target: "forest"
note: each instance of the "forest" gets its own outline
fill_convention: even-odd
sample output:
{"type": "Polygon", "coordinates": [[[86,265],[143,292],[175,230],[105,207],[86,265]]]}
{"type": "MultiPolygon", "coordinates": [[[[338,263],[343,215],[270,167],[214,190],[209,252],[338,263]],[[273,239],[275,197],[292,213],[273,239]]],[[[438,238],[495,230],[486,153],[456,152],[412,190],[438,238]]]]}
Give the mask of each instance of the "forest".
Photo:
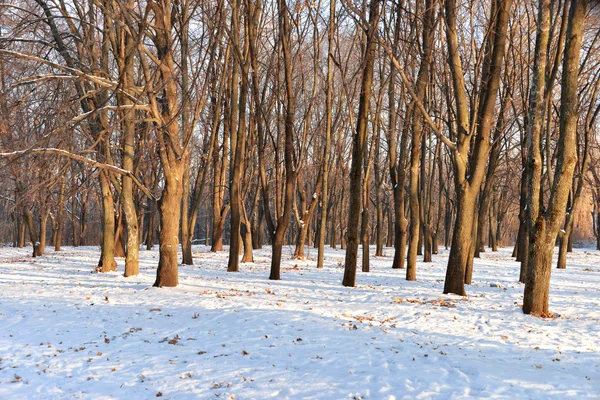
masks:
{"type": "Polygon", "coordinates": [[[600,1],[592,0],[15,0],[0,2],[0,398],[20,399],[386,399],[582,399],[600,396],[600,1]]]}
{"type": "Polygon", "coordinates": [[[114,272],[119,257],[125,257],[124,277],[138,276],[140,248],[159,246],[154,287],[177,287],[180,265],[194,265],[193,244],[208,245],[211,252],[228,252],[227,272],[239,272],[264,245],[270,248],[269,280],[280,280],[285,247],[292,245],[294,259],[305,260],[307,248],[315,247],[318,269],[323,267],[325,246],[345,250],[342,286],[353,288],[385,248],[393,248],[388,267],[410,282],[418,279],[417,261],[432,262],[442,247],[449,249],[442,293],[466,296],[469,285],[479,278],[473,262],[485,252],[509,245],[521,271],[513,279],[524,284],[523,313],[544,317],[552,315],[548,307],[551,270],[567,268],[577,223],[592,225],[600,249],[600,150],[598,140],[600,105],[600,5],[597,1],[579,0],[428,0],[415,2],[399,0],[262,1],[240,0],[34,0],[0,4],[0,241],[20,249],[31,242],[34,257],[44,256],[47,246],[101,245],[96,272],[114,272]]]}

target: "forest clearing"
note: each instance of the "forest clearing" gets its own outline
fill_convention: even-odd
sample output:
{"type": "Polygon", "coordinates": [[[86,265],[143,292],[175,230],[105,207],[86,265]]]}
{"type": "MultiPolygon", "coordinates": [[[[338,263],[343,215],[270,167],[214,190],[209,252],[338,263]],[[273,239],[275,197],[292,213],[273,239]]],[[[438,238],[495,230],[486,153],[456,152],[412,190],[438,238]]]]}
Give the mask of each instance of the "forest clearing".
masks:
{"type": "Polygon", "coordinates": [[[433,264],[420,264],[421,279],[411,283],[389,266],[393,249],[386,248],[384,257],[373,257],[371,273],[359,273],[356,289],[341,287],[343,250],[327,249],[324,268],[316,270],[315,251],[303,262],[284,256],[281,281],[268,281],[269,249],[257,250],[254,263],[244,264],[239,273],[226,273],[227,253],[210,253],[207,246],[194,247],[195,266],[181,266],[180,286],[170,289],[152,287],[157,251],[140,251],[140,275],[124,279],[120,259],[117,273],[93,274],[98,248],[69,248],[34,259],[22,249],[2,249],[0,260],[0,397],[15,399],[47,398],[118,399],[164,398],[169,399],[289,399],[512,398],[598,398],[600,391],[600,253],[576,248],[568,269],[554,271],[551,287],[551,306],[558,314],[550,319],[532,318],[522,313],[523,285],[518,283],[519,264],[510,259],[510,249],[503,248],[497,253],[485,253],[475,263],[474,280],[467,298],[440,294],[448,252],[443,251],[433,264]]]}

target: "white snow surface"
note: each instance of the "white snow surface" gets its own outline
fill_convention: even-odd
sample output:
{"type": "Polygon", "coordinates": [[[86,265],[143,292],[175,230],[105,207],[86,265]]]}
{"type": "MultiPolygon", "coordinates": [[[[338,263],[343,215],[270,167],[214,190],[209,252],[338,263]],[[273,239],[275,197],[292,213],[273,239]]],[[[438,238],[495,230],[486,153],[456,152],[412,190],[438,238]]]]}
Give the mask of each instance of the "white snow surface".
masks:
{"type": "Polygon", "coordinates": [[[226,273],[228,252],[210,253],[204,246],[194,246],[194,266],[180,266],[180,285],[175,288],[153,288],[158,251],[141,251],[140,276],[123,278],[123,259],[119,259],[119,272],[104,274],[92,273],[100,253],[97,247],[68,248],[32,260],[29,249],[0,248],[0,399],[191,399],[325,399],[578,398],[600,398],[600,251],[578,250],[568,256],[567,270],[552,269],[550,308],[558,317],[544,320],[521,313],[523,285],[517,283],[519,264],[510,259],[510,249],[484,253],[475,262],[474,277],[466,298],[442,295],[448,251],[434,256],[434,263],[418,263],[418,282],[405,281],[405,270],[391,270],[393,249],[385,248],[385,257],[372,257],[370,273],[358,272],[356,289],[341,286],[345,251],[326,248],[324,269],[316,270],[316,250],[309,247],[306,261],[292,260],[293,248],[285,248],[281,281],[269,281],[270,247],[255,251],[255,263],[242,264],[240,273],[226,273]],[[490,287],[490,283],[500,283],[500,288],[490,287]]]}

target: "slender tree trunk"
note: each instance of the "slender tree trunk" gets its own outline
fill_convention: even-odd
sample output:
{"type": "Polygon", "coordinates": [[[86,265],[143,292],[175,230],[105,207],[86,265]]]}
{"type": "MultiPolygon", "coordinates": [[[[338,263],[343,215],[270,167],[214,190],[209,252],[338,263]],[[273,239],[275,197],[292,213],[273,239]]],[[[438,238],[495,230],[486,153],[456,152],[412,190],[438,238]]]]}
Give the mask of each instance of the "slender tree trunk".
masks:
{"type": "Polygon", "coordinates": [[[358,250],[358,233],[361,203],[361,186],[363,156],[367,133],[369,106],[371,96],[376,46],[375,31],[378,25],[380,10],[380,0],[371,0],[369,7],[369,22],[364,60],[365,64],[362,80],[356,131],[353,140],[352,160],[350,176],[350,198],[348,214],[347,241],[344,276],[342,284],[347,287],[354,287],[356,282],[356,270],[358,250]]]}
{"type": "Polygon", "coordinates": [[[39,250],[41,256],[45,253],[45,247],[47,239],[47,229],[48,211],[45,210],[41,212],[40,217],[40,221],[39,250]]]}
{"type": "MultiPolygon", "coordinates": [[[[230,207],[223,208],[224,196],[225,178],[228,167],[227,159],[229,135],[229,124],[224,122],[221,162],[219,155],[219,150],[216,145],[213,151],[215,152],[213,168],[213,222],[212,229],[211,252],[223,251],[223,230],[226,217],[230,207]]],[[[228,122],[226,117],[225,122],[228,122]]]]}
{"type": "Polygon", "coordinates": [[[113,196],[110,187],[110,183],[106,171],[100,171],[100,182],[102,198],[103,213],[103,236],[101,248],[101,254],[97,269],[101,272],[108,272],[115,271],[117,265],[115,259],[115,220],[113,196]]]}
{"type": "Polygon", "coordinates": [[[370,193],[370,187],[368,173],[365,173],[365,183],[363,186],[363,208],[361,214],[361,231],[362,259],[362,272],[369,272],[370,268],[369,257],[370,259],[369,238],[369,221],[370,215],[369,211],[370,193]]]}
{"type": "Polygon", "coordinates": [[[564,233],[559,234],[559,252],[557,264],[557,269],[566,269],[569,237],[572,232],[572,224],[568,224],[565,228],[564,233]]]}
{"type": "Polygon", "coordinates": [[[60,184],[58,206],[56,220],[56,228],[54,236],[54,246],[56,252],[61,251],[61,247],[64,228],[64,220],[65,198],[65,191],[66,185],[65,178],[63,177],[60,184]]]}
{"type": "Polygon", "coordinates": [[[321,206],[321,214],[318,245],[318,253],[317,268],[323,268],[324,258],[324,251],[327,228],[327,216],[329,197],[329,161],[331,149],[332,124],[333,108],[333,81],[334,77],[333,56],[333,50],[335,31],[335,18],[336,0],[330,0],[330,10],[328,30],[328,45],[327,68],[326,97],[326,122],[325,143],[323,161],[323,175],[321,206]]]}
{"type": "Polygon", "coordinates": [[[182,264],[187,265],[193,265],[192,246],[193,226],[191,232],[189,224],[190,217],[189,213],[190,207],[190,167],[191,169],[190,161],[188,160],[185,168],[182,188],[183,192],[182,197],[181,214],[181,232],[182,264]]]}
{"type": "MultiPolygon", "coordinates": [[[[471,238],[471,245],[465,271],[465,284],[471,284],[472,282],[473,267],[476,249],[477,238],[477,234],[479,225],[478,214],[479,213],[475,212],[473,218],[473,226],[471,232],[472,237],[471,238]]],[[[476,209],[478,206],[476,203],[476,209]]]]}
{"type": "Polygon", "coordinates": [[[271,270],[269,280],[280,280],[280,275],[282,248],[287,228],[290,222],[296,182],[296,168],[294,160],[294,127],[295,97],[292,74],[293,70],[290,39],[291,35],[288,6],[286,0],[279,0],[278,5],[278,9],[280,37],[283,56],[286,100],[284,161],[285,169],[285,186],[283,212],[277,220],[277,226],[275,232],[272,248],[272,255],[271,270]]]}
{"type": "MultiPolygon", "coordinates": [[[[123,211],[125,218],[127,233],[127,247],[124,276],[126,277],[138,275],[139,271],[139,244],[138,240],[139,236],[138,232],[139,228],[138,223],[138,218],[135,205],[133,190],[133,183],[130,177],[123,175],[122,182],[122,197],[123,211]]],[[[130,117],[126,117],[124,122],[123,169],[130,171],[134,171],[135,124],[130,117]]],[[[153,201],[149,198],[148,201],[153,201]]]]}
{"type": "MultiPolygon", "coordinates": [[[[370,217],[370,210],[371,170],[371,161],[376,141],[373,137],[370,147],[364,146],[365,154],[365,158],[363,164],[364,172],[362,192],[362,205],[360,238],[363,252],[362,255],[362,272],[369,272],[370,266],[370,251],[369,247],[370,243],[370,231],[369,227],[370,217]]],[[[378,99],[378,106],[375,113],[375,125],[378,126],[378,116],[380,112],[380,102],[378,99]]],[[[374,128],[378,131],[378,127],[374,128]]]]}
{"type": "Polygon", "coordinates": [[[374,173],[375,183],[375,191],[376,223],[376,248],[375,257],[383,257],[383,226],[384,222],[383,217],[383,208],[382,189],[383,181],[380,166],[380,152],[381,130],[379,124],[378,125],[377,134],[375,140],[376,141],[375,146],[374,173]]]}
{"type": "MultiPolygon", "coordinates": [[[[241,249],[240,233],[241,225],[241,209],[242,205],[241,186],[243,166],[243,158],[245,154],[245,120],[243,125],[237,118],[245,114],[245,109],[241,111],[240,106],[243,102],[245,106],[245,97],[246,93],[243,89],[241,95],[239,89],[239,68],[237,60],[232,63],[231,82],[230,113],[229,127],[230,131],[230,141],[232,164],[230,172],[230,181],[229,185],[230,191],[231,219],[230,217],[230,244],[228,265],[227,272],[239,272],[239,256],[241,249]]],[[[239,9],[241,4],[240,0],[236,0],[232,3],[231,20],[231,25],[232,35],[231,39],[232,45],[241,51],[239,37],[241,28],[239,24],[239,9]]],[[[242,80],[242,85],[246,84],[242,80]]]]}
{"type": "Polygon", "coordinates": [[[148,229],[146,235],[146,250],[152,250],[153,246],[154,246],[155,236],[156,226],[155,228],[156,216],[156,212],[153,205],[150,209],[149,212],[148,225],[148,229]]]}
{"type": "MultiPolygon", "coordinates": [[[[405,161],[407,152],[408,132],[408,124],[406,122],[401,132],[399,155],[397,158],[396,140],[398,108],[396,104],[396,95],[395,91],[397,71],[392,60],[390,60],[390,76],[388,86],[389,118],[388,123],[388,152],[390,176],[392,185],[394,203],[393,218],[393,234],[394,256],[392,264],[392,269],[403,269],[406,256],[406,246],[408,222],[405,217],[404,192],[404,186],[406,174],[405,169],[405,161]]],[[[403,8],[398,3],[395,10],[396,14],[396,20],[394,30],[393,54],[397,56],[400,40],[401,26],[403,8]]],[[[388,238],[388,242],[392,238],[391,231],[389,229],[388,238]]],[[[392,215],[389,215],[388,220],[392,220],[392,215]]],[[[413,108],[409,106],[409,110],[413,108]]]]}
{"type": "Polygon", "coordinates": [[[337,237],[336,230],[336,220],[338,204],[332,208],[332,216],[333,216],[330,226],[331,224],[330,239],[330,246],[332,249],[336,249],[336,245],[337,245],[336,241],[337,237]]]}
{"type": "MultiPolygon", "coordinates": [[[[114,233],[115,240],[114,253],[115,257],[124,258],[126,255],[124,237],[125,232],[123,218],[122,213],[118,212],[115,212],[115,235],[114,233]]],[[[118,202],[116,209],[119,209],[118,202]]]]}
{"type": "MultiPolygon", "coordinates": [[[[25,246],[25,237],[26,223],[24,220],[23,216],[19,216],[18,235],[18,243],[17,247],[20,248],[24,248],[25,246]]],[[[600,240],[599,238],[599,242],[600,244],[600,240]]]]}
{"type": "Polygon", "coordinates": [[[33,217],[30,211],[24,208],[23,214],[23,218],[27,226],[32,244],[33,248],[32,257],[38,257],[42,255],[40,247],[40,239],[37,231],[35,227],[33,217]]]}
{"type": "Polygon", "coordinates": [[[241,261],[243,263],[250,263],[254,262],[253,253],[253,243],[251,225],[247,215],[245,205],[242,208],[242,220],[240,228],[240,232],[243,245],[243,255],[241,261]]]}
{"type": "Polygon", "coordinates": [[[490,246],[493,252],[498,252],[497,235],[497,231],[496,214],[495,210],[494,203],[492,202],[489,213],[489,228],[490,246]]]}
{"type": "MultiPolygon", "coordinates": [[[[417,256],[421,248],[420,240],[421,236],[420,228],[421,222],[421,209],[419,189],[419,164],[421,163],[422,141],[423,126],[421,113],[413,107],[412,120],[412,134],[410,168],[410,238],[408,251],[407,264],[406,279],[410,281],[416,280],[416,268],[417,256]]],[[[421,59],[421,64],[418,73],[416,87],[415,91],[418,98],[413,100],[422,102],[428,85],[431,60],[433,49],[434,29],[436,9],[430,0],[425,1],[425,10],[422,35],[423,45],[423,49],[421,59]]],[[[426,238],[426,246],[428,243],[428,238],[426,238]]],[[[420,166],[425,169],[425,164],[420,166]]]]}

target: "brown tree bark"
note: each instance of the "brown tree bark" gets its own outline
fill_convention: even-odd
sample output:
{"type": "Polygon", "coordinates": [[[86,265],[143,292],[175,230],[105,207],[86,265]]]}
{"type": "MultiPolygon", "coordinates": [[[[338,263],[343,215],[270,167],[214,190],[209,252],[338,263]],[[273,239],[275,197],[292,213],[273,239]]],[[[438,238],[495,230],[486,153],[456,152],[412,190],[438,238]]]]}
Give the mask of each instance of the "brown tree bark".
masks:
{"type": "MultiPolygon", "coordinates": [[[[159,206],[161,227],[159,237],[159,262],[154,287],[173,287],[178,285],[178,240],[180,224],[182,195],[183,191],[182,184],[186,161],[188,157],[190,136],[181,137],[178,121],[180,110],[178,106],[177,76],[175,61],[173,55],[174,47],[172,10],[170,2],[163,0],[150,5],[155,15],[154,32],[153,40],[157,54],[157,60],[160,64],[157,88],[160,88],[161,97],[158,99],[150,95],[151,112],[155,118],[163,122],[157,129],[158,151],[164,173],[164,185],[159,206]]],[[[142,63],[146,80],[146,90],[153,94],[154,86],[146,60],[142,57],[142,63]]],[[[186,19],[185,14],[179,18],[186,19]]]]}
{"type": "MultiPolygon", "coordinates": [[[[365,144],[365,158],[363,162],[363,167],[362,202],[361,218],[360,237],[362,249],[362,272],[369,272],[370,268],[370,251],[369,246],[370,242],[369,238],[370,202],[371,180],[370,176],[372,153],[373,153],[375,140],[374,137],[371,141],[370,149],[368,152],[365,144]]],[[[379,110],[375,111],[377,115],[379,110]]]]}
{"type": "Polygon", "coordinates": [[[495,0],[492,6],[489,33],[487,40],[488,51],[484,60],[483,74],[481,79],[483,83],[480,104],[477,114],[475,128],[471,131],[470,116],[465,87],[465,83],[459,51],[456,17],[457,8],[455,0],[447,0],[445,4],[446,34],[449,52],[449,61],[454,91],[458,129],[456,133],[457,144],[453,153],[454,176],[456,195],[456,216],[444,287],[444,294],[451,293],[464,296],[466,294],[464,286],[466,269],[471,253],[473,221],[476,209],[475,205],[484,175],[490,146],[490,135],[505,51],[506,37],[511,0],[495,0]]]}
{"type": "Polygon", "coordinates": [[[66,182],[64,177],[60,177],[60,181],[59,196],[56,217],[56,228],[54,234],[54,247],[56,252],[61,251],[61,247],[63,238],[64,224],[64,211],[66,204],[65,196],[66,188],[66,182]]]}
{"type": "Polygon", "coordinates": [[[37,230],[34,223],[32,213],[28,209],[24,208],[22,213],[23,217],[28,229],[33,248],[32,257],[38,257],[42,255],[40,244],[40,238],[37,230]]]}
{"type": "MultiPolygon", "coordinates": [[[[529,161],[532,174],[529,186],[530,194],[528,198],[529,222],[532,227],[530,237],[528,267],[524,294],[523,313],[538,316],[549,316],[548,303],[552,257],[556,239],[568,198],[577,156],[576,148],[578,112],[578,83],[580,54],[584,24],[588,4],[587,0],[571,0],[570,6],[562,71],[561,89],[560,122],[558,145],[558,156],[553,184],[547,209],[543,214],[539,212],[539,187],[541,183],[541,164],[537,162],[539,155],[538,147],[534,147],[537,134],[533,129],[529,132],[529,161]]],[[[547,0],[540,0],[538,22],[538,36],[535,61],[539,66],[534,66],[534,82],[531,87],[536,95],[529,97],[537,104],[541,100],[543,75],[545,59],[538,55],[543,52],[543,36],[547,31],[548,21],[547,0]]],[[[540,110],[539,104],[531,110],[540,110]]]]}
{"type": "MultiPolygon", "coordinates": [[[[245,44],[243,50],[240,44],[238,33],[232,35],[232,43],[238,50],[238,61],[240,65],[240,69],[235,68],[234,79],[232,79],[232,103],[239,101],[238,105],[231,110],[232,114],[238,113],[237,120],[231,119],[230,129],[231,149],[233,162],[230,183],[231,224],[229,261],[227,272],[239,272],[239,258],[242,248],[251,250],[251,239],[250,246],[246,245],[246,236],[251,232],[245,215],[242,191],[242,183],[246,151],[246,111],[247,97],[249,89],[248,80],[250,62],[248,58],[248,30],[245,29],[245,44]],[[238,74],[241,78],[238,90],[237,86],[238,74]],[[242,236],[242,223],[244,227],[242,236]]],[[[232,29],[239,31],[239,8],[241,4],[238,0],[232,9],[232,29]]]]}
{"type": "Polygon", "coordinates": [[[590,97],[590,106],[587,112],[584,127],[584,143],[577,147],[579,153],[577,159],[582,161],[578,166],[578,170],[573,180],[573,185],[570,198],[567,204],[564,227],[559,233],[559,256],[557,264],[557,268],[562,269],[566,269],[567,257],[567,253],[572,251],[574,218],[583,190],[585,178],[588,171],[590,156],[589,152],[592,128],[595,124],[595,120],[600,110],[600,105],[595,108],[596,101],[600,92],[600,81],[597,81],[590,97]]]}
{"type": "Polygon", "coordinates": [[[321,188],[323,179],[323,174],[319,171],[315,189],[310,201],[307,206],[306,192],[303,187],[303,183],[299,175],[297,177],[297,189],[300,200],[300,210],[296,210],[296,221],[299,227],[299,230],[296,239],[296,246],[294,252],[294,258],[303,260],[305,259],[304,248],[308,235],[310,225],[319,200],[319,196],[317,192],[321,188]]]}
{"type": "Polygon", "coordinates": [[[353,136],[352,159],[350,177],[350,197],[348,215],[348,224],[346,238],[347,244],[344,276],[342,284],[347,287],[354,287],[356,282],[356,270],[358,250],[358,231],[361,205],[362,201],[361,194],[362,187],[361,183],[364,148],[366,141],[369,109],[372,87],[374,64],[376,53],[376,43],[375,33],[379,20],[381,0],[371,0],[369,4],[369,22],[366,34],[366,47],[364,57],[364,67],[362,77],[356,132],[353,136]]]}
{"type": "MultiPolygon", "coordinates": [[[[421,209],[419,187],[419,180],[422,146],[422,136],[423,130],[422,117],[420,113],[414,112],[412,116],[411,127],[412,134],[411,147],[410,170],[410,229],[409,227],[410,237],[408,250],[406,279],[411,281],[416,280],[416,268],[417,256],[421,247],[420,242],[421,234],[420,230],[421,220],[421,209]]],[[[427,0],[425,4],[424,18],[422,36],[423,48],[422,46],[421,64],[418,73],[415,91],[419,101],[422,102],[429,80],[429,72],[431,67],[432,49],[435,27],[434,29],[436,9],[430,0],[427,0]]],[[[425,169],[425,165],[421,165],[421,169],[425,169]]],[[[426,246],[428,238],[425,238],[426,246]]]]}
{"type": "Polygon", "coordinates": [[[102,225],[103,229],[102,231],[103,235],[101,249],[101,254],[98,266],[98,272],[108,272],[115,271],[117,266],[115,258],[115,224],[114,203],[107,171],[100,171],[100,182],[102,199],[103,215],[102,225]]]}
{"type": "Polygon", "coordinates": [[[286,103],[285,126],[284,132],[285,140],[284,154],[285,174],[285,187],[283,211],[277,219],[277,225],[273,239],[272,250],[271,272],[269,278],[271,280],[279,280],[280,276],[282,249],[284,239],[287,228],[290,223],[296,183],[296,174],[294,140],[294,127],[295,97],[293,85],[293,69],[291,51],[291,32],[289,16],[290,11],[286,0],[278,0],[278,14],[281,46],[283,55],[285,96],[286,103]]]}
{"type": "Polygon", "coordinates": [[[335,28],[335,16],[336,0],[330,0],[328,31],[327,75],[326,86],[326,123],[325,142],[323,160],[323,175],[321,205],[320,225],[318,241],[318,249],[317,268],[323,268],[324,260],[324,251],[327,229],[327,222],[329,206],[329,161],[331,149],[332,126],[333,116],[333,84],[334,76],[333,59],[335,28]]]}
{"type": "MultiPolygon", "coordinates": [[[[394,255],[392,266],[393,269],[403,269],[406,251],[407,231],[408,222],[405,217],[404,202],[404,186],[406,174],[405,170],[408,136],[408,124],[404,124],[401,134],[399,150],[399,156],[396,155],[397,151],[397,144],[396,139],[398,108],[395,90],[397,71],[392,60],[390,60],[390,74],[388,86],[389,119],[388,120],[388,157],[394,204],[393,213],[388,218],[393,219],[394,229],[393,233],[394,255]]],[[[396,19],[394,29],[394,41],[391,49],[394,56],[397,56],[400,39],[401,26],[403,8],[398,3],[395,7],[396,19]]]]}

